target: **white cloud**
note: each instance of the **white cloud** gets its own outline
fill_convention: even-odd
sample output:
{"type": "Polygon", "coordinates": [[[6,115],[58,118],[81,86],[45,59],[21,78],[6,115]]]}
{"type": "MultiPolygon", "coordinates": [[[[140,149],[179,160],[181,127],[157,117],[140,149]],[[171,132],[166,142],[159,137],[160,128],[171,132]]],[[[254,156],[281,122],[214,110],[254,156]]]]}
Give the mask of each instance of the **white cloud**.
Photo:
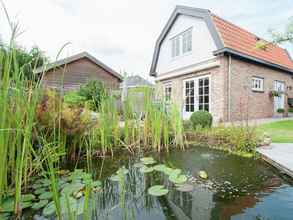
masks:
{"type": "MultiPolygon", "coordinates": [[[[140,74],[146,77],[150,67],[155,41],[170,15],[176,4],[207,8],[220,15],[252,31],[261,36],[266,34],[268,28],[284,22],[287,15],[293,14],[292,9],[290,9],[290,0],[283,0],[281,5],[275,2],[268,4],[266,0],[262,0],[248,4],[246,0],[238,1],[236,8],[233,0],[224,0],[220,1],[214,0],[150,0],[146,1],[138,0],[38,0],[27,0],[23,1],[15,0],[4,0],[4,1],[11,17],[19,21],[25,33],[20,36],[18,40],[20,44],[30,48],[33,45],[37,45],[46,52],[53,60],[61,47],[67,42],[72,42],[64,51],[62,56],[70,55],[82,51],[88,51],[102,61],[118,71],[123,70],[135,74],[140,74]],[[274,16],[270,16],[272,11],[274,11],[274,16]]],[[[3,39],[8,39],[8,25],[4,18],[3,10],[0,11],[1,27],[0,33],[3,39]]]]}

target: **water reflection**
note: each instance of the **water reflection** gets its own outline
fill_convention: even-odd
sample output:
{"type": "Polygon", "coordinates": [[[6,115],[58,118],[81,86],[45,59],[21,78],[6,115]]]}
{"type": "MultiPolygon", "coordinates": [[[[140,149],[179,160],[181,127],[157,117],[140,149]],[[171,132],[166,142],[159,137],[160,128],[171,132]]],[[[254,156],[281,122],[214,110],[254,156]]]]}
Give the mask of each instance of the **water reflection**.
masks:
{"type": "Polygon", "coordinates": [[[131,158],[115,159],[105,162],[104,167],[109,167],[106,163],[111,163],[111,168],[103,171],[104,178],[115,172],[120,166],[125,165],[129,168],[129,173],[125,180],[125,186],[107,179],[103,182],[103,190],[95,196],[95,205],[96,209],[92,219],[139,219],[143,220],[150,219],[154,220],[173,219],[183,220],[228,219],[292,219],[293,213],[293,187],[284,179],[276,171],[259,160],[241,158],[236,156],[228,155],[222,152],[211,150],[204,148],[197,148],[186,152],[179,151],[164,155],[152,155],[158,160],[163,163],[182,169],[185,173],[196,177],[199,170],[206,170],[209,176],[209,181],[202,181],[198,179],[189,182],[195,186],[193,192],[178,192],[163,174],[156,172],[149,174],[143,174],[137,168],[131,167],[134,162],[131,158]],[[166,196],[158,197],[148,196],[147,189],[155,184],[164,184],[170,191],[166,196]]]}

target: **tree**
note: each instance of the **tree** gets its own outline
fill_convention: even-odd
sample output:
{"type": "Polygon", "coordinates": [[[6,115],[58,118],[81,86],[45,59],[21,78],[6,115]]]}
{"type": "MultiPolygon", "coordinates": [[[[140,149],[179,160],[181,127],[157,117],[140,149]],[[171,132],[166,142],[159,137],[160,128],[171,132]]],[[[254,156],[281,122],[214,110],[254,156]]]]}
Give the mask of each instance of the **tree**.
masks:
{"type": "Polygon", "coordinates": [[[289,20],[288,24],[287,24],[284,32],[281,32],[273,30],[269,30],[270,33],[272,37],[272,42],[269,42],[261,40],[257,42],[256,47],[260,49],[266,49],[268,45],[272,44],[276,44],[291,43],[293,47],[293,18],[292,16],[289,20]]]}
{"type": "Polygon", "coordinates": [[[273,42],[277,44],[288,43],[288,42],[292,44],[293,46],[293,18],[292,16],[289,20],[289,22],[286,27],[285,31],[283,33],[275,31],[270,31],[273,38],[273,42]]]}
{"type": "MultiPolygon", "coordinates": [[[[18,67],[20,71],[19,72],[23,75],[24,79],[29,80],[37,81],[38,80],[40,76],[34,74],[34,69],[43,65],[48,62],[48,59],[42,51],[36,46],[33,47],[28,51],[22,47],[18,46],[14,48],[13,49],[13,53],[15,57],[15,59],[14,59],[17,63],[16,67],[18,67]]],[[[3,45],[0,45],[1,54],[4,56],[8,56],[9,53],[12,49],[5,45],[6,44],[1,44],[3,45]]],[[[14,70],[15,72],[13,65],[10,71],[11,71],[11,76],[14,70]]]]}

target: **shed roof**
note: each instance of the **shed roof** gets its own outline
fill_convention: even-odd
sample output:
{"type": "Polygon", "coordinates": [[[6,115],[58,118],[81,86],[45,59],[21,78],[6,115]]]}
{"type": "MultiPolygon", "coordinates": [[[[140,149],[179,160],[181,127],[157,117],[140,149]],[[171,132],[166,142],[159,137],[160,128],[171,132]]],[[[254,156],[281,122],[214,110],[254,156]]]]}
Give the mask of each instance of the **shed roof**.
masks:
{"type": "Polygon", "coordinates": [[[97,65],[105,70],[111,74],[116,77],[120,80],[124,79],[123,78],[121,75],[114,70],[91,55],[87,52],[81,52],[81,53],[65,58],[49,64],[39,67],[33,72],[36,73],[36,74],[46,72],[54,68],[68,64],[75,61],[83,58],[87,58],[97,65]]]}

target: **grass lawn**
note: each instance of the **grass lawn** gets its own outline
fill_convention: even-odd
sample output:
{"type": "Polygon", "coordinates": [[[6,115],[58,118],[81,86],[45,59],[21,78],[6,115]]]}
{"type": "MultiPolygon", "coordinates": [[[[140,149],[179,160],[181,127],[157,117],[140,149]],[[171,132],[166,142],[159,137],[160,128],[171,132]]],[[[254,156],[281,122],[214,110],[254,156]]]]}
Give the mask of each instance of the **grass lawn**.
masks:
{"type": "Polygon", "coordinates": [[[272,138],[272,142],[279,143],[293,143],[293,120],[286,120],[282,121],[274,122],[270,123],[261,125],[258,129],[261,132],[266,132],[272,138]]]}

